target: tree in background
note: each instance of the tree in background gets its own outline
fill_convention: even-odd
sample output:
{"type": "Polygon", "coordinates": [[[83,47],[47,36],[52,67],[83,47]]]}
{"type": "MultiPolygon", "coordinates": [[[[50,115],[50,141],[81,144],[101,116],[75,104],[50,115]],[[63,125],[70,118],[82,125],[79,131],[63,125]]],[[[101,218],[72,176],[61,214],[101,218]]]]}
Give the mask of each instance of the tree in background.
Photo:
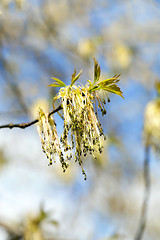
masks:
{"type": "MultiPolygon", "coordinates": [[[[117,234],[123,238],[127,236],[134,236],[138,222],[142,202],[143,184],[142,170],[143,150],[143,145],[141,140],[143,124],[143,112],[148,101],[154,98],[153,85],[159,74],[159,3],[155,1],[122,2],[116,1],[45,1],[0,1],[0,47],[1,51],[0,60],[1,74],[0,78],[1,84],[1,125],[11,122],[28,122],[34,118],[32,114],[37,105],[52,105],[52,99],[56,92],[54,88],[47,89],[49,76],[55,76],[60,79],[65,79],[65,85],[69,84],[70,75],[75,67],[79,70],[83,68],[82,83],[84,85],[83,76],[88,76],[92,80],[92,67],[91,60],[94,55],[98,60],[104,72],[101,76],[101,80],[106,78],[102,75],[113,76],[117,73],[122,73],[123,90],[125,94],[125,102],[120,101],[116,96],[111,99],[112,103],[107,108],[107,118],[99,118],[109,139],[104,143],[105,147],[102,155],[97,156],[97,161],[89,159],[84,163],[88,178],[83,187],[76,168],[73,164],[67,174],[62,174],[57,164],[48,170],[41,166],[41,160],[44,156],[39,156],[35,151],[36,134],[33,128],[22,133],[16,129],[12,132],[1,130],[1,181],[5,187],[5,193],[8,188],[6,179],[10,179],[19,193],[17,201],[23,203],[21,190],[28,187],[30,177],[26,183],[22,176],[19,182],[23,182],[23,189],[16,183],[18,168],[26,169],[26,165],[31,166],[26,175],[31,177],[31,173],[40,166],[39,175],[34,174],[34,183],[44,184],[44,196],[40,198],[48,205],[51,200],[53,209],[58,209],[57,201],[64,198],[65,204],[56,237],[68,236],[72,239],[106,239],[117,234]],[[56,192],[53,198],[47,191],[48,188],[56,192]],[[68,192],[68,197],[60,197],[59,192],[68,192]],[[57,193],[56,185],[58,181],[62,182],[57,193]],[[70,236],[69,229],[74,229],[74,236],[70,236]],[[51,177],[43,179],[41,172],[51,177]],[[24,142],[18,148],[18,142],[24,142]],[[60,224],[65,221],[65,226],[60,224]],[[83,224],[87,220],[87,226],[83,224]],[[15,176],[10,175],[15,172],[15,176]],[[57,198],[60,199],[53,203],[57,198]]],[[[144,238],[159,239],[158,210],[159,197],[157,193],[158,183],[158,162],[155,161],[152,167],[152,197],[149,209],[148,224],[144,238]]],[[[34,196],[39,194],[38,187],[34,186],[34,194],[25,195],[28,207],[32,208],[33,203],[37,201],[34,196]],[[29,203],[30,196],[32,196],[32,204],[29,203]]],[[[1,212],[3,218],[4,214],[2,207],[1,212]]],[[[61,120],[58,120],[59,124],[63,124],[61,120]]],[[[57,132],[61,131],[60,126],[57,132]]]]}

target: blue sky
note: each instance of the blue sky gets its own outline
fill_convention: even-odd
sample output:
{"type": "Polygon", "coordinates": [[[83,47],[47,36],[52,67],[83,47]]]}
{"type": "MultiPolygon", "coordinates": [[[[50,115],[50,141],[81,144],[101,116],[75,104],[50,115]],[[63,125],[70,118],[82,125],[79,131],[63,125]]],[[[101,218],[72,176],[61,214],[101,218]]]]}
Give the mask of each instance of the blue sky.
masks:
{"type": "MultiPolygon", "coordinates": [[[[95,55],[101,66],[102,71],[107,77],[111,77],[116,70],[123,75],[119,84],[124,94],[125,100],[115,95],[110,95],[111,101],[107,106],[107,115],[102,118],[104,129],[107,134],[114,132],[119,140],[123,139],[123,146],[111,145],[109,150],[111,162],[119,164],[131,170],[133,164],[141,171],[143,166],[143,119],[145,107],[148,102],[156,97],[154,83],[159,74],[159,58],[160,54],[159,27],[160,16],[159,1],[142,1],[95,1],[96,6],[88,10],[87,15],[81,15],[75,19],[66,20],[58,29],[58,36],[63,37],[55,39],[51,36],[49,40],[44,43],[40,36],[34,36],[34,27],[32,39],[28,34],[28,39],[22,38],[19,45],[11,44],[6,41],[2,50],[2,55],[7,62],[16,63],[19,67],[14,74],[6,73],[18,83],[25,97],[26,102],[30,108],[35,100],[44,97],[52,102],[51,90],[47,86],[51,81],[50,77],[61,77],[68,85],[75,66],[79,70],[83,68],[82,82],[93,77],[93,55],[85,59],[78,54],[77,47],[80,39],[92,40],[100,35],[102,42],[96,45],[95,55]],[[113,57],[116,50],[117,43],[126,46],[131,52],[131,64],[126,68],[114,69],[115,63],[119,61],[113,57]],[[30,46],[44,49],[39,56],[28,50],[30,46]],[[126,155],[121,154],[124,146],[126,155]],[[127,165],[128,157],[132,163],[127,165]],[[89,23],[85,23],[85,19],[89,19],[89,23]],[[37,64],[44,59],[42,65],[37,64]],[[50,60],[46,62],[45,57],[50,60]],[[65,36],[68,42],[64,41],[65,36]]],[[[87,181],[83,181],[80,169],[76,166],[74,180],[68,182],[61,176],[59,167],[48,167],[47,159],[41,151],[40,140],[36,131],[36,126],[23,130],[11,129],[2,129],[0,136],[0,146],[3,150],[9,162],[1,171],[0,178],[0,217],[19,219],[25,214],[37,211],[42,201],[48,210],[53,210],[53,217],[61,222],[63,218],[67,221],[66,226],[60,226],[61,231],[71,237],[67,227],[76,215],[75,231],[74,236],[81,240],[88,239],[100,240],[117,232],[123,233],[124,227],[120,220],[116,221],[116,216],[111,214],[107,209],[104,215],[91,204],[90,195],[94,188],[93,186],[96,182],[93,176],[94,172],[91,165],[86,163],[87,181]],[[78,229],[78,223],[82,225],[78,229]]],[[[1,99],[0,104],[0,125],[11,121],[18,122],[31,120],[32,116],[7,114],[3,112],[10,112],[16,105],[19,110],[18,99],[7,97],[12,95],[4,75],[0,75],[0,81],[1,85],[0,92],[1,99]]],[[[139,193],[137,203],[141,202],[141,193],[135,176],[135,191],[139,193]]],[[[62,131],[63,123],[56,114],[55,119],[58,124],[58,132],[62,131]]],[[[153,171],[158,171],[159,163],[155,161],[154,154],[152,162],[153,171]]],[[[27,21],[32,16],[28,16],[25,11],[20,13],[27,21]]],[[[39,7],[40,1],[35,1],[35,6],[39,7]]],[[[2,72],[4,67],[0,64],[2,72]]],[[[122,181],[128,182],[128,178],[122,181]]],[[[109,174],[106,169],[106,175],[109,174]]]]}

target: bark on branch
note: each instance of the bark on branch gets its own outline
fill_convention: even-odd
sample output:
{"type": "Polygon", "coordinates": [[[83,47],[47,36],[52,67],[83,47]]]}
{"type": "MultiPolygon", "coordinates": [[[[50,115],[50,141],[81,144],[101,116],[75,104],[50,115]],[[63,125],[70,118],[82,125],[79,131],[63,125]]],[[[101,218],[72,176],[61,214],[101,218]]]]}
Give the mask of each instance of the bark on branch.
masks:
{"type": "Polygon", "coordinates": [[[141,240],[143,236],[145,230],[147,218],[148,207],[148,203],[150,194],[150,189],[151,185],[150,178],[150,158],[149,154],[150,146],[146,146],[145,149],[144,169],[144,175],[145,187],[144,198],[142,208],[141,215],[137,231],[134,240],[141,240]]]}
{"type": "MultiPolygon", "coordinates": [[[[0,125],[0,129],[5,128],[11,128],[9,129],[15,128],[19,128],[24,129],[31,126],[35,124],[40,120],[36,119],[30,122],[17,124],[15,124],[11,123],[3,125],[0,125]]],[[[47,115],[50,116],[55,113],[61,110],[62,108],[61,104],[59,105],[52,111],[47,115]]]]}

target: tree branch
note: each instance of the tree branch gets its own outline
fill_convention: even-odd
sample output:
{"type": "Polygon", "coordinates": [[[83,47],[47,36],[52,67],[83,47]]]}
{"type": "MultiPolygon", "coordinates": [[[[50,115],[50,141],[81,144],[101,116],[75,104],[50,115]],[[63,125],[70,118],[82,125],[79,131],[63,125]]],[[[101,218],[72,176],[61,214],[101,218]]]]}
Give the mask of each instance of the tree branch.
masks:
{"type": "Polygon", "coordinates": [[[135,236],[135,240],[141,240],[143,236],[144,231],[146,226],[146,222],[148,206],[148,202],[150,194],[150,184],[151,186],[150,179],[150,159],[149,154],[150,146],[146,146],[145,148],[145,152],[144,167],[144,175],[145,187],[144,198],[142,208],[141,215],[138,228],[135,236]]]}
{"type": "MultiPolygon", "coordinates": [[[[9,129],[15,128],[19,128],[23,129],[31,126],[32,125],[36,124],[39,120],[37,119],[34,120],[30,122],[26,123],[15,124],[11,123],[3,125],[0,125],[0,129],[5,128],[11,128],[9,129]]],[[[61,103],[60,105],[59,105],[52,111],[47,115],[50,116],[55,113],[62,109],[61,103]]]]}

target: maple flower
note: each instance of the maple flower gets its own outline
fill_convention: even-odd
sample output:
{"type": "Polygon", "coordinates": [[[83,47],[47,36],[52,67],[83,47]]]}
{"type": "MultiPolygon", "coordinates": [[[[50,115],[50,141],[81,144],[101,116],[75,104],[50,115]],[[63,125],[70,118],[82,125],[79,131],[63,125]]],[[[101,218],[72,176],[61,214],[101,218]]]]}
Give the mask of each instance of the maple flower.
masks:
{"type": "Polygon", "coordinates": [[[49,160],[49,165],[52,165],[52,162],[56,160],[56,156],[58,156],[62,165],[63,170],[64,172],[67,168],[67,165],[64,160],[62,150],[61,152],[61,148],[58,135],[57,133],[55,121],[53,120],[52,116],[48,116],[48,113],[44,112],[40,107],[38,113],[38,117],[39,123],[37,128],[41,140],[42,148],[43,152],[44,152],[49,160]]]}
{"type": "Polygon", "coordinates": [[[84,169],[83,170],[82,158],[87,156],[87,154],[90,154],[96,159],[94,152],[98,150],[101,154],[103,150],[102,137],[106,140],[97,112],[97,106],[102,111],[102,115],[106,114],[106,110],[104,106],[105,100],[101,98],[97,93],[101,90],[111,92],[119,95],[123,97],[122,93],[120,89],[116,84],[119,80],[120,75],[116,75],[112,78],[101,81],[99,81],[100,77],[100,66],[94,58],[95,63],[94,66],[94,79],[93,83],[88,80],[88,82],[85,86],[81,85],[75,85],[75,83],[81,75],[81,70],[76,76],[76,69],[74,72],[71,79],[71,84],[67,87],[64,82],[59,79],[55,78],[53,83],[48,86],[55,87],[60,87],[58,94],[54,97],[53,104],[57,100],[60,100],[63,112],[61,116],[64,121],[63,130],[62,135],[61,133],[60,142],[57,134],[56,125],[53,119],[46,113],[41,109],[39,111],[39,117],[38,115],[39,123],[38,130],[41,137],[42,148],[45,153],[49,159],[49,164],[51,165],[53,160],[58,156],[62,165],[63,171],[65,171],[68,166],[68,161],[74,157],[75,161],[78,162],[81,167],[83,175],[86,180],[86,175],[84,169]]]}

